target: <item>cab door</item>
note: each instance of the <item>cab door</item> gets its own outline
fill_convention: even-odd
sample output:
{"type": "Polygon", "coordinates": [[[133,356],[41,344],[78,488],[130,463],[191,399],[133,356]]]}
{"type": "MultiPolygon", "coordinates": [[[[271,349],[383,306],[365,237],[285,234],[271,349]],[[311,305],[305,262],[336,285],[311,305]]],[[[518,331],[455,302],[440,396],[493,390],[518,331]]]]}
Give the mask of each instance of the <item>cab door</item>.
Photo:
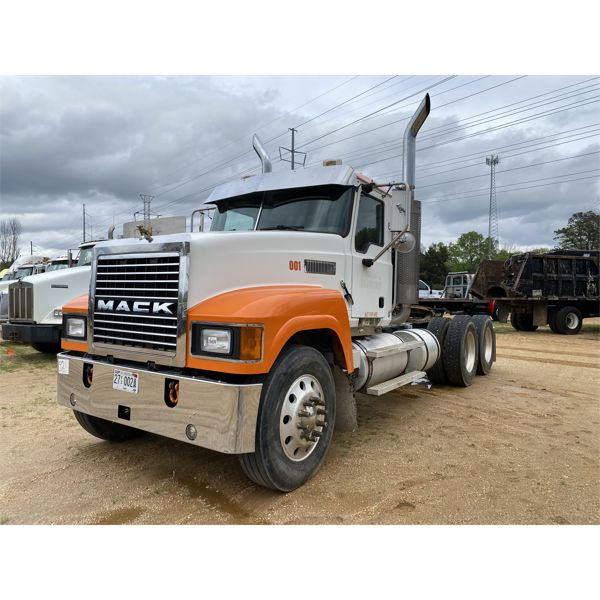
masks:
{"type": "Polygon", "coordinates": [[[387,242],[390,234],[385,224],[387,222],[386,205],[384,201],[374,196],[361,193],[358,198],[358,205],[355,209],[354,225],[352,229],[351,251],[352,261],[352,285],[350,291],[354,301],[351,310],[351,317],[356,318],[386,318],[391,311],[392,277],[391,251],[387,251],[370,268],[362,264],[364,258],[374,258],[382,249],[387,242]]]}

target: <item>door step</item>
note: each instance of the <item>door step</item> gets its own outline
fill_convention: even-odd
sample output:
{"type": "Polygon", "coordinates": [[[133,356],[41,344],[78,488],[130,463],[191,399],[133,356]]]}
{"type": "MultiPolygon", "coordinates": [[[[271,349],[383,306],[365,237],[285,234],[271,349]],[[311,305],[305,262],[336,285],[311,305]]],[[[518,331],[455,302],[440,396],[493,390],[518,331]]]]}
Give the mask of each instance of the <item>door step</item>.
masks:
{"type": "Polygon", "coordinates": [[[413,382],[426,376],[426,373],[422,371],[413,371],[411,372],[367,388],[366,393],[369,395],[380,396],[393,390],[413,382]]]}

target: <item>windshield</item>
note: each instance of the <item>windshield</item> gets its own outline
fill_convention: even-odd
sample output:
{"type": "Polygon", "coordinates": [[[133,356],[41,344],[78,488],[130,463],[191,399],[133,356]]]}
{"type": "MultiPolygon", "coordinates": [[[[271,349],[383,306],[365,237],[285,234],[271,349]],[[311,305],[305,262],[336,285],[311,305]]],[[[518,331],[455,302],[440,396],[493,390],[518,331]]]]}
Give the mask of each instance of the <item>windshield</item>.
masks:
{"type": "Polygon", "coordinates": [[[14,276],[15,279],[20,278],[26,277],[32,274],[33,270],[33,267],[22,267],[24,268],[19,268],[16,272],[14,276]]]}
{"type": "Polygon", "coordinates": [[[78,260],[77,266],[83,266],[90,265],[92,261],[93,247],[81,249],[78,260]]]}
{"type": "Polygon", "coordinates": [[[211,231],[286,230],[291,230],[330,233],[345,236],[349,233],[353,195],[354,191],[352,187],[333,185],[253,193],[248,195],[219,202],[212,221],[211,231]]]}
{"type": "Polygon", "coordinates": [[[66,268],[68,268],[68,263],[64,262],[60,262],[62,263],[53,263],[48,265],[46,269],[46,272],[58,270],[66,268]]]}

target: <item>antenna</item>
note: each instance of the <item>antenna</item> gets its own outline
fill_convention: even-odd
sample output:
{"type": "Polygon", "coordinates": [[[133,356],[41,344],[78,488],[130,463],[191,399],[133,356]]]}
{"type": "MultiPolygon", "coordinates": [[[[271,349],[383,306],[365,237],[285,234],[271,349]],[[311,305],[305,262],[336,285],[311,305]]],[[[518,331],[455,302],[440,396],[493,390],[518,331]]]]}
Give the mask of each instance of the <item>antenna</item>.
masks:
{"type": "Polygon", "coordinates": [[[486,165],[490,166],[490,193],[489,210],[488,233],[488,258],[492,258],[498,241],[498,212],[496,195],[495,172],[495,167],[499,162],[499,155],[492,155],[486,158],[486,165]]]}

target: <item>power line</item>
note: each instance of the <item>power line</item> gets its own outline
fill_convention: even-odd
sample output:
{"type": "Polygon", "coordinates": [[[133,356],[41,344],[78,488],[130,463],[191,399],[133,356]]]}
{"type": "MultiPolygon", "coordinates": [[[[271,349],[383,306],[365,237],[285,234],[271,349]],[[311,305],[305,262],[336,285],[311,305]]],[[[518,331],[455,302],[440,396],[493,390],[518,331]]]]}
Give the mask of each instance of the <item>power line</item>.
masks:
{"type": "Polygon", "coordinates": [[[340,107],[349,103],[370,91],[375,89],[388,82],[398,77],[399,76],[392,76],[380,83],[340,103],[313,117],[295,126],[296,130],[303,126],[319,118],[324,115],[329,113],[335,110],[340,107]]]}
{"type": "MultiPolygon", "coordinates": [[[[536,148],[533,147],[540,144],[539,142],[530,145],[526,145],[518,149],[521,150],[528,148],[525,152],[517,152],[510,154],[504,154],[505,159],[532,153],[546,149],[561,146],[570,143],[581,141],[586,139],[598,137],[599,133],[593,133],[593,134],[577,137],[575,139],[565,140],[554,144],[550,144],[536,148]]],[[[481,162],[477,161],[470,164],[457,166],[449,169],[442,170],[427,174],[420,174],[419,178],[420,180],[429,178],[438,175],[479,166],[481,162]]],[[[477,156],[481,157],[491,150],[498,150],[502,148],[495,148],[477,153],[477,156]]],[[[381,161],[389,160],[396,157],[389,157],[381,161]]],[[[430,169],[434,168],[434,165],[427,168],[430,169]]],[[[592,131],[600,132],[600,129],[592,131]]],[[[419,170],[423,169],[419,166],[419,170]]],[[[379,176],[381,179],[382,175],[379,176]]],[[[391,173],[392,175],[395,171],[391,173]]],[[[367,163],[371,164],[375,163],[367,163]]]]}
{"type": "MultiPolygon", "coordinates": [[[[600,150],[572,156],[571,156],[525,165],[526,166],[515,167],[498,171],[498,173],[504,173],[517,170],[520,170],[537,166],[559,162],[566,160],[571,160],[575,158],[580,158],[593,155],[600,154],[600,150]]],[[[468,180],[488,176],[484,174],[482,175],[476,175],[462,178],[429,184],[422,186],[418,186],[421,190],[425,188],[468,180]]]]}
{"type": "MultiPolygon", "coordinates": [[[[577,172],[567,173],[540,178],[510,183],[496,186],[498,188],[507,188],[524,184],[542,181],[546,181],[563,177],[568,177],[600,171],[600,168],[595,168],[577,172]]],[[[446,199],[453,200],[452,196],[463,197],[481,197],[486,195],[478,192],[489,192],[488,186],[483,188],[480,188],[468,190],[463,190],[456,192],[443,192],[444,196],[443,200],[445,201],[446,199]],[[472,196],[465,196],[465,194],[475,194],[472,196]]],[[[424,202],[440,201],[442,200],[424,200],[424,202]]]]}
{"type": "MultiPolygon", "coordinates": [[[[187,179],[182,181],[168,190],[166,190],[156,195],[156,197],[160,197],[177,189],[221,167],[224,167],[241,158],[252,153],[252,150],[248,150],[233,157],[225,162],[213,165],[208,169],[187,179]]],[[[287,131],[279,135],[271,138],[264,143],[267,144],[278,139],[287,133],[287,131]]],[[[363,93],[373,89],[382,84],[377,84],[367,89],[363,93]]]]}
{"type": "MultiPolygon", "coordinates": [[[[505,194],[530,189],[552,185],[559,185],[557,184],[593,179],[598,179],[598,175],[594,175],[585,177],[570,179],[564,179],[559,181],[529,186],[525,186],[509,190],[502,191],[505,194]]],[[[457,198],[444,198],[432,200],[425,200],[421,202],[425,205],[442,202],[477,198],[482,197],[487,197],[487,194],[478,194],[478,195],[455,197],[457,198]]]]}
{"type": "MultiPolygon", "coordinates": [[[[409,120],[411,115],[405,117],[362,131],[347,137],[343,138],[337,140],[312,149],[311,151],[314,152],[333,145],[385,128],[388,128],[393,125],[409,120]]],[[[523,75],[497,85],[492,86],[481,91],[481,93],[488,91],[491,89],[510,84],[515,81],[522,78],[523,75]]],[[[446,105],[458,102],[470,96],[471,95],[455,99],[448,103],[446,105]]],[[[413,102],[398,108],[398,110],[415,106],[417,105],[413,102]]],[[[442,91],[439,95],[446,93],[446,91],[442,91]]],[[[432,112],[436,110],[436,107],[432,108],[432,112]]]]}
{"type": "MultiPolygon", "coordinates": [[[[183,181],[169,189],[164,191],[159,194],[156,194],[156,197],[160,197],[177,189],[199,178],[204,175],[207,175],[215,171],[220,168],[227,166],[235,161],[244,157],[251,154],[251,150],[250,150],[235,156],[229,160],[224,163],[218,165],[214,165],[208,170],[200,173],[188,179],[183,181]]],[[[176,199],[161,207],[169,206],[180,200],[188,198],[202,192],[195,192],[176,199]]],[[[266,143],[272,142],[285,134],[281,134],[270,139],[266,143]]],[[[235,175],[224,181],[227,181],[233,179],[237,176],[235,175]]],[[[374,86],[365,91],[373,90],[372,89],[377,87],[378,84],[374,86]]],[[[206,189],[212,189],[211,187],[206,189]]],[[[124,212],[119,214],[125,214],[124,212]]],[[[439,82],[440,84],[443,82],[439,82]]]]}
{"type": "MultiPolygon", "coordinates": [[[[429,132],[463,122],[479,116],[495,112],[499,110],[520,104],[563,90],[594,80],[600,79],[600,77],[594,77],[576,83],[561,87],[514,102],[504,105],[479,113],[474,114],[452,122],[429,128],[429,132]]],[[[593,84],[580,89],[586,89],[594,86],[598,84],[593,84]]],[[[437,107],[437,110],[446,106],[448,104],[437,107]]],[[[560,94],[555,97],[567,95],[565,94],[560,94]]],[[[578,93],[582,90],[579,90],[575,93],[578,93]]]]}
{"type": "MultiPolygon", "coordinates": [[[[489,131],[508,126],[513,123],[509,123],[496,128],[492,128],[485,131],[476,132],[475,134],[471,134],[462,138],[458,138],[455,140],[448,140],[444,142],[430,146],[427,148],[419,148],[419,150],[423,150],[441,145],[445,143],[450,143],[459,139],[464,139],[467,137],[472,137],[475,135],[480,135],[489,131]]],[[[204,191],[214,188],[216,184],[202,190],[191,193],[179,198],[174,199],[164,206],[169,206],[177,202],[190,197],[199,195],[204,191]]],[[[539,115],[534,115],[535,118],[539,118],[539,116],[544,116],[548,114],[554,114],[557,112],[561,112],[568,109],[565,109],[558,107],[562,110],[547,111],[539,115]]],[[[370,115],[367,115],[358,120],[359,121],[364,120],[368,118],[372,115],[379,113],[389,107],[384,107],[379,109],[370,115]]],[[[225,165],[229,164],[238,158],[245,155],[250,153],[250,150],[242,155],[239,155],[228,161],[225,165]]],[[[341,142],[343,140],[339,140],[331,143],[320,147],[321,148],[313,149],[316,150],[326,147],[333,144],[341,142]]],[[[175,189],[188,182],[184,182],[184,183],[162,193],[164,194],[172,192],[175,189]]],[[[491,87],[495,88],[501,85],[505,85],[509,83],[514,80],[506,81],[491,87]]],[[[210,173],[215,171],[211,169],[207,172],[201,174],[192,179],[195,179],[200,176],[204,174],[210,173]]],[[[233,177],[229,177],[224,181],[228,181],[235,178],[239,172],[232,176],[233,177]]],[[[528,117],[530,118],[517,120],[518,123],[526,121],[534,117],[528,117]]],[[[566,87],[572,87],[576,85],[579,85],[586,82],[580,82],[577,84],[572,84],[572,86],[563,86],[566,87]]],[[[363,132],[349,137],[356,137],[356,135],[361,135],[369,131],[363,132]]],[[[446,80],[434,84],[436,85],[440,85],[446,81],[446,80]]],[[[459,98],[451,102],[458,102],[463,98],[459,98]]],[[[303,145],[306,145],[315,141],[315,140],[310,141],[303,145]]],[[[344,127],[350,126],[352,123],[344,125],[344,127]]],[[[404,100],[400,100],[395,103],[396,104],[404,100]]],[[[453,89],[455,89],[462,86],[457,86],[453,89]]],[[[487,90],[480,90],[481,93],[487,90]]],[[[546,95],[552,92],[545,92],[546,95]]],[[[391,124],[383,125],[387,127],[390,125],[391,124]]],[[[325,135],[328,135],[334,132],[329,132],[329,133],[325,135]]],[[[441,93],[445,93],[449,90],[447,90],[441,93]]],[[[416,92],[416,93],[412,95],[415,95],[420,92],[416,92]]],[[[372,129],[378,129],[382,127],[380,127],[372,129]]],[[[574,106],[578,103],[573,103],[574,106]]],[[[389,158],[384,160],[389,159],[393,157],[387,157],[389,158]]],[[[472,81],[467,83],[473,83],[472,81]]],[[[571,104],[566,106],[572,106],[571,104]]],[[[401,121],[406,119],[400,119],[401,121]]],[[[462,85],[467,85],[466,83],[462,85]]],[[[489,87],[485,89],[490,89],[489,87]]],[[[562,87],[558,89],[563,89],[562,87]]],[[[592,102],[588,102],[588,104],[592,102]]],[[[512,103],[515,104],[517,103],[512,103]]],[[[345,138],[348,139],[350,138],[345,138]]]]}
{"type": "MultiPolygon", "coordinates": [[[[357,79],[359,75],[352,77],[305,102],[291,110],[291,112],[295,112],[317,100],[357,79]]],[[[254,132],[259,131],[281,119],[285,118],[286,115],[281,115],[253,129],[254,132]]],[[[215,151],[211,151],[210,156],[225,149],[239,141],[249,134],[246,134],[229,142],[215,151]]],[[[177,172],[194,164],[199,159],[196,159],[178,168],[166,175],[161,176],[167,178],[177,172]]],[[[155,192],[162,187],[170,184],[165,184],[157,188],[155,192]]],[[[207,154],[205,158],[210,157],[207,154]]]]}
{"type": "Polygon", "coordinates": [[[321,135],[299,146],[303,147],[315,142],[341,130],[351,126],[372,116],[383,111],[384,110],[419,94],[423,93],[430,89],[442,84],[458,76],[454,75],[448,77],[437,83],[422,89],[391,104],[381,108],[365,116],[337,128],[331,131],[321,135]]]}
{"type": "MultiPolygon", "coordinates": [[[[488,153],[517,146],[522,146],[514,150],[534,147],[537,145],[541,145],[545,142],[534,140],[541,140],[558,136],[569,131],[587,128],[600,124],[596,123],[584,127],[548,135],[537,138],[533,138],[512,144],[502,146],[498,146],[477,152],[459,156],[451,159],[442,159],[436,162],[423,165],[419,165],[419,171],[430,170],[444,163],[452,163],[465,162],[472,160],[476,157],[480,158],[488,153]]],[[[340,154],[336,154],[336,158],[345,159],[362,160],[378,153],[388,151],[402,145],[394,143],[393,145],[387,144],[388,148],[384,148],[380,145],[364,148],[346,153],[340,154]]],[[[600,131],[600,129],[577,133],[556,138],[553,142],[573,137],[580,136],[578,139],[584,139],[590,137],[595,137],[595,135],[583,135],[585,134],[600,131]]],[[[389,156],[373,161],[359,163],[360,167],[375,164],[402,157],[402,153],[389,156]]],[[[448,172],[454,170],[462,168],[466,168],[470,165],[444,171],[437,171],[436,173],[448,172]]],[[[321,161],[312,161],[309,166],[317,164],[321,161]]],[[[544,147],[550,147],[561,144],[550,144],[544,147]]],[[[472,165],[481,164],[479,161],[472,165]]],[[[428,178],[432,174],[423,176],[428,178]]],[[[567,143],[578,140],[569,140],[567,143]]]]}

